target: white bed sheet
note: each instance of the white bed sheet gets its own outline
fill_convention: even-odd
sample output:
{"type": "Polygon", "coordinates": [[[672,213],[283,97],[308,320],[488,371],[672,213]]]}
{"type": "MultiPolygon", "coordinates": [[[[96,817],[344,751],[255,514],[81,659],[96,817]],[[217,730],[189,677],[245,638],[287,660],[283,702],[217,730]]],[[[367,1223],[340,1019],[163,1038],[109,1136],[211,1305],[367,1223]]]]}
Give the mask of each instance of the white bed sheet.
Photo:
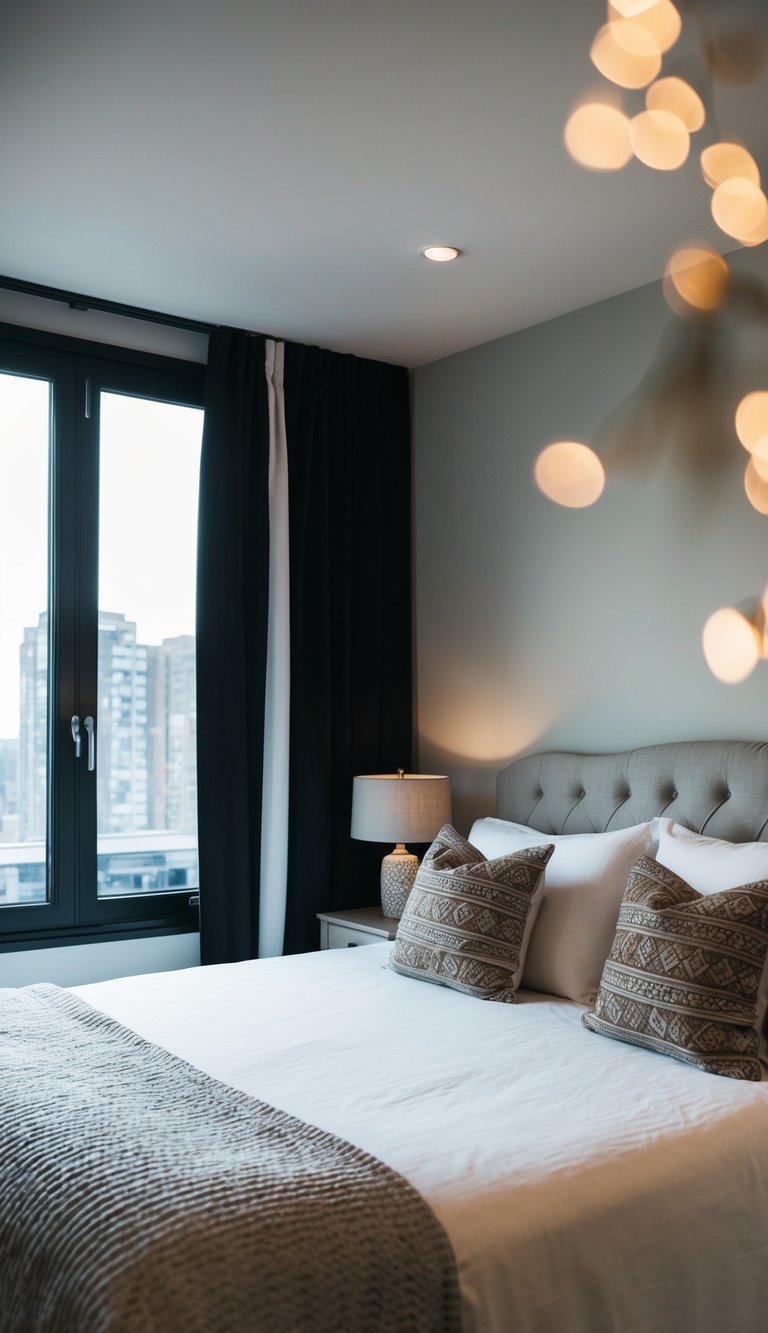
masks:
{"type": "Polygon", "coordinates": [[[390,945],[382,945],[139,977],[73,988],[93,1005],[219,1079],[349,1140],[402,1173],[427,1199],[450,1236],[458,1264],[467,1333],[753,1333],[768,1327],[768,1082],[749,1084],[705,1074],[668,1058],[603,1038],[582,1028],[580,1005],[523,992],[517,1006],[488,1003],[393,974],[386,966],[390,945]]]}

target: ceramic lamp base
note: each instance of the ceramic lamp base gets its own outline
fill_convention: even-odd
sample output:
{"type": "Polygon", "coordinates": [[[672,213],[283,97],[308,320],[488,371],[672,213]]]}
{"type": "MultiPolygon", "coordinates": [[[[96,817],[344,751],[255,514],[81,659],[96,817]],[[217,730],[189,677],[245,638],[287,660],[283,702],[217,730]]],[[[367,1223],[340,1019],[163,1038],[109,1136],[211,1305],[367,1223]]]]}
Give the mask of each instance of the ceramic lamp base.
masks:
{"type": "Polygon", "coordinates": [[[397,844],[396,849],[382,859],[380,887],[382,910],[385,916],[399,919],[402,915],[418,870],[419,860],[416,855],[408,852],[404,844],[397,844]]]}

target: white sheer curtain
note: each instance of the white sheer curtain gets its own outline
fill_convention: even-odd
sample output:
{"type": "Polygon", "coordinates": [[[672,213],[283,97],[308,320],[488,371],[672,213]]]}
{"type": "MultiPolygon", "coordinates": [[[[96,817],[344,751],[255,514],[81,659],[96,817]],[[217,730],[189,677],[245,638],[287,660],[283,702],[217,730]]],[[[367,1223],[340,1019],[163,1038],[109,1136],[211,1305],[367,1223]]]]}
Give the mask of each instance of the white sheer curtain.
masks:
{"type": "Polygon", "coordinates": [[[259,915],[259,957],[276,956],[282,954],[285,923],[288,847],[290,705],[290,585],[288,467],[284,397],[284,343],[266,340],[266,357],[270,437],[269,446],[269,595],[265,709],[259,915]]]}

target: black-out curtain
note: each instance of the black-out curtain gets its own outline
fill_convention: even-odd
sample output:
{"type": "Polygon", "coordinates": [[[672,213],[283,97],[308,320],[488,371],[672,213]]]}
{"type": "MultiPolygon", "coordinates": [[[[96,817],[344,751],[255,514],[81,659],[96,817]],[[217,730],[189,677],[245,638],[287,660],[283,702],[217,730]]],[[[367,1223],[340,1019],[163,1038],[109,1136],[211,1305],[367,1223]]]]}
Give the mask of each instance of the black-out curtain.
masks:
{"type": "MultiPolygon", "coordinates": [[[[285,344],[285,408],[289,483],[290,575],[290,774],[285,952],[315,949],[319,942],[318,910],[377,903],[382,847],[350,841],[352,775],[411,766],[410,436],[407,373],[401,368],[297,345],[285,344]]],[[[224,331],[211,336],[206,392],[199,517],[197,631],[198,820],[201,898],[201,956],[204,963],[232,961],[258,956],[259,894],[272,888],[260,882],[263,767],[269,583],[269,419],[263,338],[224,331]]]]}
{"type": "Polygon", "coordinates": [[[402,368],[294,344],[285,344],[285,401],[289,476],[291,591],[291,722],[289,844],[285,952],[316,949],[319,937],[317,910],[366,905],[378,902],[380,860],[387,848],[350,841],[352,776],[359,773],[388,772],[410,767],[412,736],[411,687],[411,501],[408,373],[402,368]]]}
{"type": "Polygon", "coordinates": [[[200,880],[201,957],[204,964],[254,958],[258,945],[259,885],[269,549],[268,484],[269,435],[264,338],[235,332],[215,332],[210,337],[200,481],[197,582],[197,747],[200,880]]]}

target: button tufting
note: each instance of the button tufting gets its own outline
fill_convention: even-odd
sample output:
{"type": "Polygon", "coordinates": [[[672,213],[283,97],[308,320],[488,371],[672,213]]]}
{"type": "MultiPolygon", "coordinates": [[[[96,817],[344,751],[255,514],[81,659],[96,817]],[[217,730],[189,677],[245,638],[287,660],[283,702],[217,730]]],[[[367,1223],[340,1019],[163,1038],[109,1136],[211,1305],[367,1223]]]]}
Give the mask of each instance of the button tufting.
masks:
{"type": "Polygon", "coordinates": [[[671,794],[671,796],[672,800],[676,800],[678,798],[678,794],[677,790],[673,790],[671,794]]]}
{"type": "Polygon", "coordinates": [[[725,799],[731,799],[732,794],[730,790],[727,790],[725,794],[725,799]]]}

